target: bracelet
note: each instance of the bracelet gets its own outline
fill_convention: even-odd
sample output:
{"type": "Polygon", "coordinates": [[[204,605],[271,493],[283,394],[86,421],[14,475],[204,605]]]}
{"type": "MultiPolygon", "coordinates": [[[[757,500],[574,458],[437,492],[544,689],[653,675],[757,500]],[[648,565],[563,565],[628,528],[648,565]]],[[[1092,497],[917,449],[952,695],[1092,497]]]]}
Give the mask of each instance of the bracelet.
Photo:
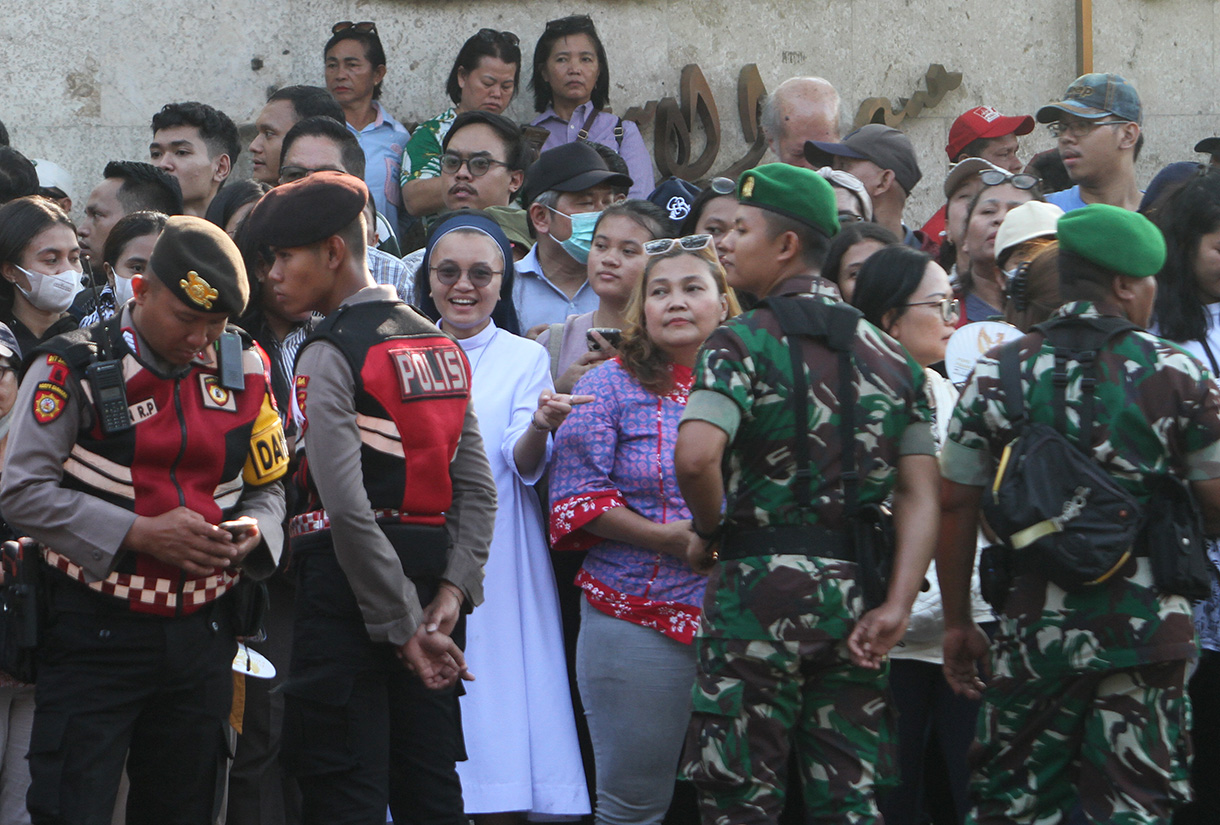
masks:
{"type": "Polygon", "coordinates": [[[531,417],[531,425],[533,429],[540,432],[551,433],[552,429],[548,426],[539,426],[536,417],[536,411],[531,417]]]}

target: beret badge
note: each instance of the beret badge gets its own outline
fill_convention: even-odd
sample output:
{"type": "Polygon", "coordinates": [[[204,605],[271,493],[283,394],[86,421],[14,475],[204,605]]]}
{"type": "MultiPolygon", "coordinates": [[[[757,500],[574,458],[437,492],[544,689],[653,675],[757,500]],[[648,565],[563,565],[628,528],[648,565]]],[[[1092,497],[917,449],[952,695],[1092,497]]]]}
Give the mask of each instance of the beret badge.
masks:
{"type": "Polygon", "coordinates": [[[187,274],[187,278],[180,279],[179,284],[191,301],[206,310],[211,310],[214,302],[219,296],[219,292],[214,288],[195,271],[191,270],[187,274]]]}

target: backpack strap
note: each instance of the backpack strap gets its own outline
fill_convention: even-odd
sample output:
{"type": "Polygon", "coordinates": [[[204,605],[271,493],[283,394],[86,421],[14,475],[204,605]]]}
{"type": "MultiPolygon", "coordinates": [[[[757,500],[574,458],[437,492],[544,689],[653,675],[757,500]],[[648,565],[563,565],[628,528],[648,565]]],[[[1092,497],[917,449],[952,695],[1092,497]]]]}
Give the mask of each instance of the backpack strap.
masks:
{"type": "Polygon", "coordinates": [[[1053,377],[1055,429],[1066,436],[1067,406],[1065,402],[1066,387],[1068,383],[1067,364],[1070,359],[1080,363],[1083,371],[1079,437],[1078,445],[1087,452],[1091,449],[1094,421],[1098,355],[1114,339],[1140,327],[1125,318],[1114,316],[1106,316],[1085,318],[1069,316],[1049,320],[1033,328],[1042,332],[1054,347],[1055,364],[1053,377]]]}
{"type": "Polygon", "coordinates": [[[1003,394],[1006,416],[1018,431],[1024,427],[1026,417],[1021,376],[1020,351],[1020,341],[1012,341],[1000,347],[998,365],[1000,386],[1003,394]]]}
{"type": "Polygon", "coordinates": [[[554,323],[549,326],[549,335],[547,344],[547,348],[550,360],[550,370],[553,382],[559,378],[558,369],[563,340],[563,334],[566,323],[554,323]]]}
{"type": "Polygon", "coordinates": [[[601,108],[594,107],[590,111],[576,137],[580,140],[588,140],[589,131],[601,111],[601,108]]]}
{"type": "Polygon", "coordinates": [[[801,511],[806,512],[812,508],[811,482],[813,473],[809,454],[808,435],[808,384],[798,336],[822,339],[830,349],[838,353],[839,379],[839,421],[845,514],[852,519],[858,511],[858,476],[856,468],[855,395],[852,349],[857,323],[863,313],[845,304],[828,305],[815,300],[789,297],[773,297],[759,303],[772,310],[788,343],[793,379],[794,433],[793,452],[796,469],[794,479],[794,496],[801,511]]]}

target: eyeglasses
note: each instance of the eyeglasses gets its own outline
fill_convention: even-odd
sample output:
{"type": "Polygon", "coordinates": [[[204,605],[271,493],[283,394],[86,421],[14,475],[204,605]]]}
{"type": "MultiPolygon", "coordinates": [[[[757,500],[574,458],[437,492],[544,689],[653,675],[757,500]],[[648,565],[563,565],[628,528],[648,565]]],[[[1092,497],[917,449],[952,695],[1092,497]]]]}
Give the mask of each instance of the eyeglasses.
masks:
{"type": "Polygon", "coordinates": [[[591,32],[595,30],[592,18],[586,14],[568,16],[547,22],[545,28],[547,32],[569,33],[584,32],[591,32]]]}
{"type": "Polygon", "coordinates": [[[713,178],[709,184],[709,188],[718,195],[727,195],[731,194],[735,191],[736,185],[734,181],[730,178],[721,176],[713,178]]]}
{"type": "Polygon", "coordinates": [[[644,245],[644,251],[649,255],[657,255],[664,254],[675,248],[690,252],[701,250],[712,244],[712,236],[708,234],[698,234],[677,238],[664,238],[647,241],[644,245]]]}
{"type": "Polygon", "coordinates": [[[279,179],[281,183],[288,183],[302,179],[315,172],[326,171],[333,171],[344,172],[347,170],[332,166],[328,166],[316,168],[309,168],[301,166],[290,165],[281,167],[279,179]]]}
{"type": "Polygon", "coordinates": [[[440,283],[447,286],[456,284],[464,273],[473,287],[480,288],[487,286],[495,275],[501,275],[503,271],[495,271],[485,264],[475,264],[464,270],[456,264],[446,262],[430,268],[440,283]]]}
{"type": "Polygon", "coordinates": [[[904,304],[903,307],[930,306],[938,306],[942,320],[946,323],[950,323],[960,315],[960,300],[952,298],[947,298],[936,301],[929,301],[904,304]]]}
{"type": "Polygon", "coordinates": [[[519,46],[519,38],[514,33],[507,31],[501,31],[490,28],[482,28],[475,35],[477,38],[493,42],[499,40],[504,40],[512,46],[519,46]]]}
{"type": "Polygon", "coordinates": [[[350,30],[354,30],[357,32],[378,35],[375,22],[371,21],[363,21],[359,22],[347,21],[341,21],[332,26],[332,34],[337,34],[344,31],[350,30]]]}
{"type": "Polygon", "coordinates": [[[1082,139],[1099,127],[1106,126],[1124,125],[1135,122],[1127,120],[1095,121],[1082,120],[1068,122],[1056,121],[1046,125],[1049,131],[1056,139],[1066,133],[1077,139],[1082,139]]]}
{"type": "Polygon", "coordinates": [[[493,165],[508,167],[507,163],[499,161],[484,155],[477,155],[466,157],[451,153],[447,153],[441,156],[440,167],[445,174],[456,174],[465,163],[472,177],[480,177],[489,172],[493,165]]]}
{"type": "Polygon", "coordinates": [[[980,178],[986,187],[999,185],[1007,183],[1021,190],[1029,190],[1040,184],[1040,177],[1024,173],[1010,174],[999,170],[989,169],[979,173],[980,178]]]}

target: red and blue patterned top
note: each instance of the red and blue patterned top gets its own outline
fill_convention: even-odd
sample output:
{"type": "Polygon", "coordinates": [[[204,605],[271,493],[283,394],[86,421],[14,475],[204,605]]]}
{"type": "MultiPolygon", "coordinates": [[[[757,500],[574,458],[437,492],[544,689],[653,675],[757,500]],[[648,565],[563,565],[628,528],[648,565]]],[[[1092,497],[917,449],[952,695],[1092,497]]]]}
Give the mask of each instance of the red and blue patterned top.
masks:
{"type": "Polygon", "coordinates": [[[551,503],[550,535],[554,550],[589,550],[576,582],[592,606],[606,614],[656,630],[689,645],[698,625],[706,578],[693,572],[683,560],[629,544],[601,538],[584,529],[590,521],[611,509],[624,506],[659,524],[691,518],[677,485],[673,461],[677,429],[693,382],[690,369],[673,365],[673,389],[663,397],[644,389],[616,357],[584,375],[573,392],[595,396],[595,401],[575,408],[557,432],[550,482],[551,503]]]}

